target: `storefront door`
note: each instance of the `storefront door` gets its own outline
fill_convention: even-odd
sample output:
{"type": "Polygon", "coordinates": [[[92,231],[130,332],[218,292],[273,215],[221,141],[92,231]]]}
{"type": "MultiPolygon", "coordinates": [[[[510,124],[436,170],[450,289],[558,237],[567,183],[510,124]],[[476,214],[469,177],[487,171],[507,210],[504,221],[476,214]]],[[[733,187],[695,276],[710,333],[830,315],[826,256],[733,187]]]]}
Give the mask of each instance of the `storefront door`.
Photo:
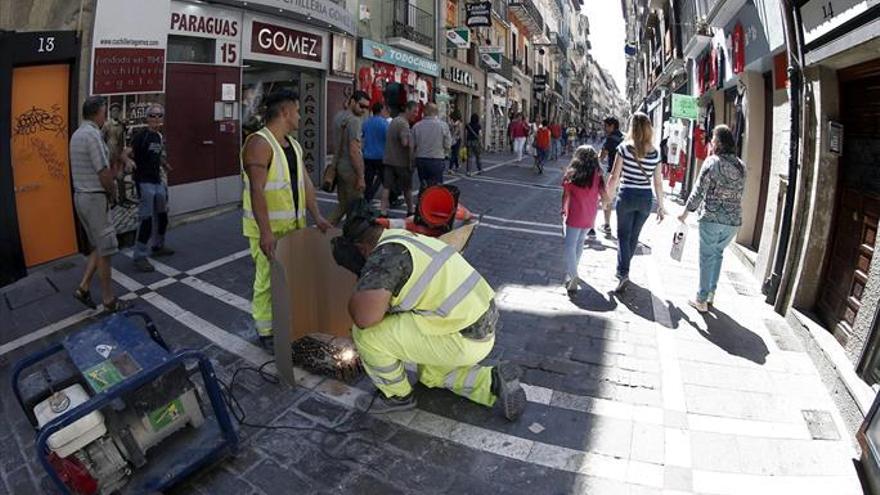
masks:
{"type": "Polygon", "coordinates": [[[880,101],[880,63],[872,67],[863,67],[852,72],[859,78],[849,78],[846,72],[840,72],[841,115],[846,134],[843,151],[833,234],[828,261],[818,305],[819,312],[830,329],[839,329],[849,335],[859,309],[875,247],[880,209],[880,175],[876,172],[880,157],[880,105],[868,103],[880,101]]]}
{"type": "Polygon", "coordinates": [[[70,66],[65,64],[17,68],[13,70],[11,110],[12,131],[11,154],[15,196],[20,237],[26,266],[30,267],[73,254],[77,248],[71,192],[71,182],[68,149],[70,66]]]}

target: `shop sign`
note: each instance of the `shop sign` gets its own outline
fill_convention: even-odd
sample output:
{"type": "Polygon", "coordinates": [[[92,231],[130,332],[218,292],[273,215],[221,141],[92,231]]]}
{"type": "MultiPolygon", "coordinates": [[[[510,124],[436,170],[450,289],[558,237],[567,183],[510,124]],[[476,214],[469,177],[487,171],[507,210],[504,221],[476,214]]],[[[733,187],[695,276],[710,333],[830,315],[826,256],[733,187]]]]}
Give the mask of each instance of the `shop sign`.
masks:
{"type": "Polygon", "coordinates": [[[167,29],[170,10],[170,0],[158,0],[147,2],[140,0],[97,0],[93,35],[92,72],[91,93],[98,95],[148,93],[164,93],[167,29]]]}
{"type": "Polygon", "coordinates": [[[453,82],[472,88],[474,87],[474,79],[472,75],[469,71],[457,68],[458,67],[447,67],[445,70],[445,78],[453,82]]]}
{"type": "Polygon", "coordinates": [[[318,21],[326,26],[328,24],[351,35],[357,35],[357,23],[352,12],[346,10],[346,3],[338,4],[330,0],[243,0],[239,2],[243,8],[253,5],[265,6],[283,12],[288,12],[301,15],[309,20],[318,21]]]}
{"type": "Polygon", "coordinates": [[[547,85],[547,77],[544,73],[540,75],[535,75],[533,81],[533,87],[534,91],[539,92],[545,92],[547,85]]]}
{"type": "Polygon", "coordinates": [[[325,69],[327,64],[329,47],[326,41],[326,34],[313,31],[299,25],[288,24],[282,25],[277,21],[270,21],[259,18],[246,17],[244,37],[248,46],[245,51],[245,58],[287,64],[325,69]]]}
{"type": "Polygon", "coordinates": [[[215,46],[215,63],[219,65],[241,66],[241,54],[239,42],[241,35],[242,16],[238,13],[205,5],[199,5],[173,1],[171,7],[170,34],[218,40],[215,46]]]}
{"type": "Polygon", "coordinates": [[[479,50],[482,62],[490,69],[500,69],[502,64],[501,58],[503,54],[503,47],[497,46],[481,46],[479,50]]]}
{"type": "Polygon", "coordinates": [[[699,112],[698,99],[692,96],[680,94],[672,94],[672,107],[671,114],[673,118],[679,118],[693,120],[699,119],[699,112]]]}
{"type": "Polygon", "coordinates": [[[492,27],[492,20],[491,15],[492,5],[490,1],[484,1],[482,2],[471,2],[465,4],[466,14],[466,27],[492,27]]]}
{"type": "Polygon", "coordinates": [[[440,70],[438,62],[367,39],[362,39],[362,57],[369,59],[379,61],[420,72],[436,77],[440,76],[440,70]]]}
{"type": "Polygon", "coordinates": [[[447,40],[458,48],[462,49],[466,49],[470,48],[470,29],[466,27],[458,27],[460,28],[447,29],[446,34],[447,40]]]}
{"type": "Polygon", "coordinates": [[[321,91],[323,87],[320,77],[307,73],[302,73],[300,81],[301,117],[299,132],[299,141],[303,150],[303,163],[310,174],[315,178],[316,164],[320,153],[319,140],[319,115],[321,91]]]}

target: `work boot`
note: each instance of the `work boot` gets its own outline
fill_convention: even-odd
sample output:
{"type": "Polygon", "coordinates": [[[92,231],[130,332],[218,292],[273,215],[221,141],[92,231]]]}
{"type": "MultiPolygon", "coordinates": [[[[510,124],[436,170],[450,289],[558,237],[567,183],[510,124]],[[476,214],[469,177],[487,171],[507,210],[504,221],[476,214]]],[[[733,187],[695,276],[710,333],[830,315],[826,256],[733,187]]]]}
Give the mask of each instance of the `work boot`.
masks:
{"type": "Polygon", "coordinates": [[[386,397],[380,390],[373,394],[363,394],[356,398],[355,402],[355,406],[358,411],[380,414],[410,410],[416,408],[416,401],[412,392],[405,397],[386,397]]]}
{"type": "Polygon", "coordinates": [[[273,335],[259,335],[259,343],[262,348],[270,354],[274,354],[274,340],[273,335]]]}
{"type": "Polygon", "coordinates": [[[503,363],[492,368],[492,378],[491,391],[497,398],[496,406],[500,409],[504,417],[510,421],[514,421],[520,417],[526,405],[526,398],[524,390],[519,382],[520,370],[518,366],[508,363],[503,363]]]}
{"type": "Polygon", "coordinates": [[[145,258],[137,258],[133,260],[134,267],[139,271],[145,273],[154,272],[156,268],[145,258]]]}

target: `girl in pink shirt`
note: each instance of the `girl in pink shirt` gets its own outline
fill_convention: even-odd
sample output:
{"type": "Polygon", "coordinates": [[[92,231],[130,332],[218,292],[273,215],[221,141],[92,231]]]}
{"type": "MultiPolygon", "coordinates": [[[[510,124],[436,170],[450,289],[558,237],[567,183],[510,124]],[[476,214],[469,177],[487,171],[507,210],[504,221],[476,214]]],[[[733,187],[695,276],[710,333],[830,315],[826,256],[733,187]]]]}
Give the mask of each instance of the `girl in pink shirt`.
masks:
{"type": "Polygon", "coordinates": [[[577,270],[588,231],[593,228],[600,200],[607,201],[605,186],[596,151],[590,146],[584,145],[577,148],[564,176],[563,184],[562,215],[564,220],[565,240],[564,256],[567,274],[565,285],[570,296],[577,292],[579,279],[577,270]]]}

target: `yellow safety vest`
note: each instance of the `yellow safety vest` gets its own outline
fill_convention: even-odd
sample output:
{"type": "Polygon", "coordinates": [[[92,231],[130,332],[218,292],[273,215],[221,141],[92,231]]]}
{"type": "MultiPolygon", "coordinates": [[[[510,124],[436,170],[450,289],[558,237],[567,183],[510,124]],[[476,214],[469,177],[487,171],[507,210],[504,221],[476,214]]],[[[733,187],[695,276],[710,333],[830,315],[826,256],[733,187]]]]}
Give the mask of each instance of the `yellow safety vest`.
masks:
{"type": "Polygon", "coordinates": [[[397,243],[403,245],[411,255],[413,263],[413,273],[397,296],[393,296],[390,302],[392,313],[413,312],[423,318],[425,325],[418,326],[422,332],[429,335],[444,335],[458,332],[475,323],[488,309],[495,293],[485,280],[453,247],[438,239],[411,233],[405,230],[391,229],[385,231],[378,244],[397,243]]]}
{"type": "Polygon", "coordinates": [[[271,231],[276,235],[281,235],[306,226],[304,173],[302,148],[296,140],[289,136],[285,136],[296,153],[297,161],[297,170],[296,185],[298,193],[296,206],[294,208],[290,171],[286,156],[282,147],[268,128],[264,127],[258,131],[248,136],[242,149],[241,164],[241,172],[244,186],[242,199],[243,213],[243,234],[247,237],[260,237],[259,228],[255,219],[251,203],[249,178],[245,172],[243,152],[248,140],[254,135],[259,135],[269,143],[272,149],[272,158],[268,171],[267,181],[264,189],[267,205],[271,231]]]}

